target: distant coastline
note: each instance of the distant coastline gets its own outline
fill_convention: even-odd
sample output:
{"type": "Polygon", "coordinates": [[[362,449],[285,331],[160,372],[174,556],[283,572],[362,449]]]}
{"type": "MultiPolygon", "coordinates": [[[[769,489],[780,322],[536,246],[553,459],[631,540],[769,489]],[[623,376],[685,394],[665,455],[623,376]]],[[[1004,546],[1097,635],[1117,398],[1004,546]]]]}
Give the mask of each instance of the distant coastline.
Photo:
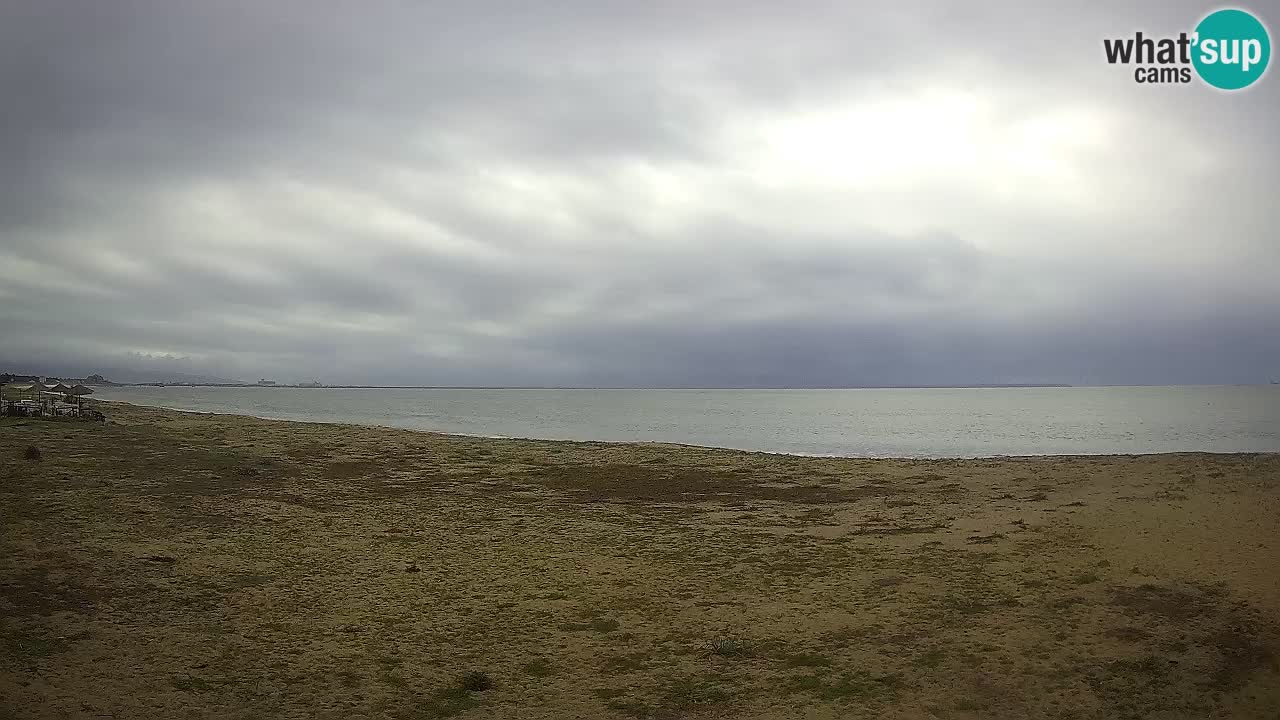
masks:
{"type": "Polygon", "coordinates": [[[155,387],[209,387],[279,389],[414,389],[437,390],[735,390],[740,391],[763,390],[844,390],[867,389],[971,389],[1068,388],[1076,386],[1066,384],[1036,383],[949,385],[881,385],[798,387],[751,387],[735,386],[713,387],[645,387],[623,386],[518,386],[496,385],[491,386],[417,385],[353,385],[308,383],[294,384],[154,382],[112,383],[116,386],[155,387]]]}

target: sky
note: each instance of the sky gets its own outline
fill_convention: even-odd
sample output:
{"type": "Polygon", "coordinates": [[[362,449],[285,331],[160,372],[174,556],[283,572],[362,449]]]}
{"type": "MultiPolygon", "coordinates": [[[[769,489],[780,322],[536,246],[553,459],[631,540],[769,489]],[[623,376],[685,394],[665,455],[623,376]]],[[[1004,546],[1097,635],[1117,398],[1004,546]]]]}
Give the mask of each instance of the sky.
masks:
{"type": "MultiPolygon", "coordinates": [[[[141,380],[185,376],[360,384],[716,387],[806,387],[1004,383],[1130,384],[1247,383],[1280,379],[1280,78],[1274,68],[1249,90],[1228,93],[1192,84],[1137,85],[1130,67],[1107,65],[1102,39],[1183,32],[1216,6],[1182,2],[1114,3],[793,2],[392,2],[0,1],[0,370],[141,380]]],[[[1280,11],[1256,7],[1275,38],[1280,11]]]]}

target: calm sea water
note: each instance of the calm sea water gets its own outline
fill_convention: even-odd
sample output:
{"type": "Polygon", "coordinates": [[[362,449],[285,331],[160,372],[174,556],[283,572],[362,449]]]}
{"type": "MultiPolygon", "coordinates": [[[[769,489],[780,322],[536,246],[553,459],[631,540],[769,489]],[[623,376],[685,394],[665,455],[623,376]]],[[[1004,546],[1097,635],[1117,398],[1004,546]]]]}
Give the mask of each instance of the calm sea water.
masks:
{"type": "Polygon", "coordinates": [[[99,388],[97,398],[187,410],[253,415],[264,418],[366,424],[489,436],[612,441],[656,441],[785,453],[852,456],[961,457],[1004,455],[1280,451],[1280,385],[1242,386],[972,389],[722,390],[332,389],[141,387],[99,388]]]}

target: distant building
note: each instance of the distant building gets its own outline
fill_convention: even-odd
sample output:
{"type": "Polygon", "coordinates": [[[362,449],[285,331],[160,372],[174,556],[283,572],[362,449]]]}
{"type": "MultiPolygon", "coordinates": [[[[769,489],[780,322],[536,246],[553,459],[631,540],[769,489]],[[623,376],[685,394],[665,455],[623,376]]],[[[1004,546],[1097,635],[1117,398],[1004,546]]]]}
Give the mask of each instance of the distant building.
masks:
{"type": "Polygon", "coordinates": [[[270,380],[263,378],[258,381],[257,385],[262,386],[274,386],[277,384],[276,381],[270,380]]]}

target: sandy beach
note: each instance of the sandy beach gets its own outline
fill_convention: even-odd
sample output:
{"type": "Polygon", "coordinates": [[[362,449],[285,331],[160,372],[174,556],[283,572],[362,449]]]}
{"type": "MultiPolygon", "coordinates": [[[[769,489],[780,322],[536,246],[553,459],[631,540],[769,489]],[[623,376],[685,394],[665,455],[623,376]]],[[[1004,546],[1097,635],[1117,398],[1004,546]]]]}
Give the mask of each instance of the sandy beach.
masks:
{"type": "Polygon", "coordinates": [[[0,418],[0,718],[679,718],[1275,718],[1280,696],[1280,456],[1197,454],[956,460],[875,460],[808,458],[661,445],[495,440],[366,427],[282,422],[107,405],[108,424],[0,418]]]}

